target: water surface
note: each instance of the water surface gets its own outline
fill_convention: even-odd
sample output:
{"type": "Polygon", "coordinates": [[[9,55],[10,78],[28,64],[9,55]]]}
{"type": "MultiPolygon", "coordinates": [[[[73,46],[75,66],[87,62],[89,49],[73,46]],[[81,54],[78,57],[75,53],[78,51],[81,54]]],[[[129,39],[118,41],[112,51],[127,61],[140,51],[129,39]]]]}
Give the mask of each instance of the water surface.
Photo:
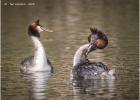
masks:
{"type": "MultiPolygon", "coordinates": [[[[35,5],[29,6],[4,6],[5,1],[7,3],[11,2],[10,0],[2,0],[2,77],[2,100],[138,100],[139,91],[138,78],[139,61],[138,54],[138,0],[71,0],[35,0],[29,1],[35,3],[35,5]],[[72,85],[70,81],[70,71],[72,68],[72,62],[74,54],[79,47],[87,42],[87,37],[90,33],[89,27],[94,27],[98,28],[103,31],[108,35],[109,40],[109,44],[107,48],[103,50],[98,50],[90,54],[89,57],[90,59],[103,62],[111,68],[115,68],[117,75],[117,80],[113,81],[107,80],[97,80],[84,82],[80,82],[72,85]],[[54,33],[45,33],[45,32],[41,34],[41,40],[52,63],[54,67],[54,73],[52,76],[42,73],[35,73],[29,76],[24,76],[19,72],[19,68],[20,62],[23,58],[29,55],[33,54],[33,46],[31,41],[27,34],[27,29],[29,24],[36,20],[36,19],[40,19],[42,24],[54,30],[54,33]]],[[[21,1],[17,0],[13,0],[12,2],[21,2],[21,1]]],[[[27,2],[26,0],[21,0],[27,2]]]]}

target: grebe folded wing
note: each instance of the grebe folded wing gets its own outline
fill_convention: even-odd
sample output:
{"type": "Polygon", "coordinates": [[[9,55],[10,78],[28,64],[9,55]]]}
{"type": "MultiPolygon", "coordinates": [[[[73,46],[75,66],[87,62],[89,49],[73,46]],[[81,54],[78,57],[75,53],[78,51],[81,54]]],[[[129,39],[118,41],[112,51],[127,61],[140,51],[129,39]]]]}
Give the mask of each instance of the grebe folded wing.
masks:
{"type": "Polygon", "coordinates": [[[82,63],[78,65],[74,66],[73,71],[72,69],[74,79],[78,78],[83,79],[100,79],[102,73],[104,72],[108,72],[109,70],[106,65],[101,62],[95,62],[87,61],[89,62],[82,63]]]}
{"type": "Polygon", "coordinates": [[[23,73],[29,72],[28,71],[29,69],[33,67],[33,62],[34,56],[30,56],[25,58],[23,58],[25,59],[21,61],[20,71],[23,73]]]}
{"type": "Polygon", "coordinates": [[[21,61],[21,65],[25,66],[23,65],[33,66],[33,62],[34,56],[30,56],[25,58],[23,59],[25,60],[21,61]]]}
{"type": "Polygon", "coordinates": [[[52,64],[50,60],[48,59],[47,58],[47,63],[50,65],[51,69],[51,73],[55,72],[54,71],[53,65],[52,64]]]}

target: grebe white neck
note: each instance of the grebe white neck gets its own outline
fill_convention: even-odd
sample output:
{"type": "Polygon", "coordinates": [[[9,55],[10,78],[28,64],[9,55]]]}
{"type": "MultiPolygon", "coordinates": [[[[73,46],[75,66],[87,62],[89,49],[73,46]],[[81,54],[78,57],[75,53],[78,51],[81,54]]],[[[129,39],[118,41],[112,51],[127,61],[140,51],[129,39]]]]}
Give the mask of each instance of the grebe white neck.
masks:
{"type": "Polygon", "coordinates": [[[32,36],[31,37],[31,38],[33,42],[36,49],[41,48],[43,48],[43,46],[38,37],[32,36]]]}
{"type": "Polygon", "coordinates": [[[85,62],[87,58],[86,57],[86,52],[89,46],[89,44],[84,44],[86,45],[81,46],[76,52],[74,56],[73,65],[74,66],[75,66],[80,63],[83,62],[85,62]]]}
{"type": "Polygon", "coordinates": [[[34,64],[33,70],[37,71],[41,71],[44,70],[45,71],[46,70],[50,71],[51,69],[50,65],[48,64],[47,59],[48,59],[46,54],[45,51],[44,47],[43,46],[38,37],[32,36],[31,37],[31,38],[34,44],[36,50],[34,55],[34,59],[33,66],[34,64]]]}

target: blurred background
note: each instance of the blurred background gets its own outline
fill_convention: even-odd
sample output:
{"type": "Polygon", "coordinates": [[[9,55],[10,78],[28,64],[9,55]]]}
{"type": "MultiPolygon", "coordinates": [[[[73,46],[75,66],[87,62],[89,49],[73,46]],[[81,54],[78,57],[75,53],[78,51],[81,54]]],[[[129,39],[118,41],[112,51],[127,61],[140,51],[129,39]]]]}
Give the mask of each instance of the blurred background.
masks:
{"type": "Polygon", "coordinates": [[[1,50],[2,63],[1,72],[1,96],[1,100],[138,100],[139,92],[139,63],[138,40],[139,30],[138,26],[139,22],[138,18],[139,16],[139,0],[2,0],[1,4],[2,8],[2,15],[1,50]],[[87,38],[90,33],[89,27],[94,27],[99,29],[106,33],[109,39],[109,43],[108,47],[103,50],[98,50],[94,52],[89,55],[89,59],[103,62],[111,68],[116,68],[117,80],[114,81],[98,80],[90,82],[81,83],[78,87],[71,84],[70,79],[70,71],[72,68],[73,61],[73,57],[76,51],[79,47],[87,42],[87,38]],[[38,19],[40,19],[42,25],[55,31],[52,33],[45,33],[45,32],[41,34],[41,40],[45,48],[50,60],[54,67],[54,74],[49,78],[42,74],[30,76],[24,76],[19,72],[19,68],[21,60],[28,55],[32,55],[34,51],[32,43],[30,39],[27,34],[27,30],[30,23],[31,23],[38,19]],[[26,3],[26,5],[15,5],[11,6],[10,3],[26,3]],[[27,5],[28,3],[32,3],[32,5],[27,5]]]}

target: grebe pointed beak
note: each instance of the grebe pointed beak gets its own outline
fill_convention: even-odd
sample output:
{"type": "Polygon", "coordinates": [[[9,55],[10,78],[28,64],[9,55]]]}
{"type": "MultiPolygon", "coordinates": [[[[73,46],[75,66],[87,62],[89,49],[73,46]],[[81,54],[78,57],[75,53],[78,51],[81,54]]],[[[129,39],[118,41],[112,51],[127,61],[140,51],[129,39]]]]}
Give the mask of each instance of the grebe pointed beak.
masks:
{"type": "Polygon", "coordinates": [[[39,19],[33,23],[32,26],[39,32],[43,32],[44,31],[49,32],[53,32],[53,30],[51,30],[42,26],[40,23],[40,20],[39,19]]]}
{"type": "Polygon", "coordinates": [[[98,40],[98,36],[96,35],[94,35],[91,39],[87,50],[86,55],[87,55],[92,51],[96,49],[97,49],[96,42],[98,40]]]}
{"type": "Polygon", "coordinates": [[[44,31],[49,32],[53,32],[53,30],[48,29],[41,26],[40,28],[44,31]]]}
{"type": "Polygon", "coordinates": [[[44,26],[38,25],[36,28],[38,32],[44,32],[42,31],[50,32],[54,32],[52,30],[42,27],[44,26]]]}
{"type": "Polygon", "coordinates": [[[97,49],[95,48],[97,48],[95,43],[96,41],[94,43],[90,43],[88,47],[86,52],[86,56],[91,52],[95,50],[97,49]]]}

